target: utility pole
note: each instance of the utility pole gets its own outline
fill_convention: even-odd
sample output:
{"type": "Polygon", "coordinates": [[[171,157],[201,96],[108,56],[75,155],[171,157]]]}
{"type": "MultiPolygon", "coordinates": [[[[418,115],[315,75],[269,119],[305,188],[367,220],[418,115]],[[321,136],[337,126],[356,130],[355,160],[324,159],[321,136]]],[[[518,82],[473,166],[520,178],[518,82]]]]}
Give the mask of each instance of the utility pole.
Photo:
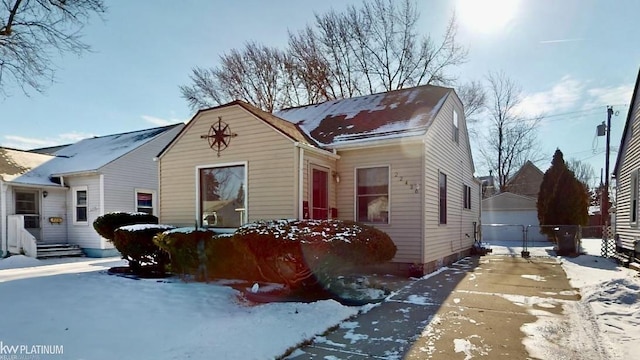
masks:
{"type": "Polygon", "coordinates": [[[603,202],[601,205],[601,213],[605,220],[605,226],[609,226],[609,177],[610,179],[609,167],[610,159],[609,161],[610,149],[610,140],[611,118],[614,112],[612,106],[607,106],[607,116],[606,139],[606,148],[605,171],[605,185],[603,202]]]}

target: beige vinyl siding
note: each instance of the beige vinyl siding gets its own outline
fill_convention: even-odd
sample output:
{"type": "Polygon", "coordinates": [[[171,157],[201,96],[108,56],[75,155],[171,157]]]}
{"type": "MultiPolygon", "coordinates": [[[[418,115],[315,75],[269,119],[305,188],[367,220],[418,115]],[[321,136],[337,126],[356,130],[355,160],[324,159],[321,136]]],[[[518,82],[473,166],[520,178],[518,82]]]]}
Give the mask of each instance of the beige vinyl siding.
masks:
{"type": "Polygon", "coordinates": [[[103,167],[100,172],[104,175],[104,209],[105,213],[116,211],[136,211],[137,207],[135,195],[135,190],[140,189],[151,190],[155,191],[156,197],[153,199],[156,215],[158,211],[158,200],[157,195],[158,185],[158,162],[153,160],[158,154],[177,134],[182,127],[178,126],[169,130],[143,145],[103,167]]]}
{"type": "Polygon", "coordinates": [[[160,222],[181,226],[193,226],[196,220],[196,167],[230,163],[247,162],[248,181],[246,197],[249,205],[247,220],[291,218],[297,217],[294,198],[297,187],[294,145],[293,141],[281,134],[237,105],[202,112],[188,124],[185,130],[159,160],[160,182],[160,222]],[[229,147],[220,153],[218,158],[216,151],[210,149],[207,140],[200,137],[207,134],[211,125],[217,122],[219,116],[229,125],[232,132],[238,135],[231,139],[229,147]]]}
{"type": "Polygon", "coordinates": [[[473,166],[471,158],[466,122],[464,118],[461,104],[456,96],[449,96],[425,136],[425,162],[424,167],[425,185],[423,194],[425,203],[424,214],[425,240],[425,250],[423,262],[437,261],[451,254],[470,248],[473,242],[473,222],[479,219],[480,200],[479,195],[480,187],[473,177],[473,166]],[[447,175],[447,224],[439,224],[439,171],[447,175]],[[463,184],[472,188],[471,209],[464,209],[463,196],[463,184]],[[454,107],[458,113],[459,133],[459,143],[454,142],[452,123],[454,107]]]}
{"type": "Polygon", "coordinates": [[[336,199],[336,182],[332,172],[336,171],[336,160],[327,156],[323,156],[305,149],[304,154],[304,166],[303,195],[303,201],[309,201],[310,206],[312,180],[312,166],[316,166],[323,169],[328,169],[328,178],[329,208],[336,208],[337,204],[336,199]]]}
{"type": "Polygon", "coordinates": [[[423,186],[421,173],[422,165],[422,143],[418,143],[352,150],[339,152],[341,158],[337,163],[340,182],[337,186],[338,219],[355,220],[355,168],[389,166],[390,176],[389,205],[390,219],[389,224],[374,224],[374,226],[385,232],[392,238],[398,249],[393,261],[411,263],[420,261],[422,232],[421,199],[423,186]],[[411,184],[419,184],[420,188],[417,195],[410,187],[411,184]]]}
{"type": "Polygon", "coordinates": [[[630,221],[631,201],[631,173],[640,170],[640,99],[635,99],[634,104],[634,108],[629,111],[632,111],[630,128],[628,130],[624,151],[616,181],[617,192],[616,201],[617,205],[616,214],[616,232],[619,236],[624,248],[629,249],[633,249],[635,241],[640,239],[640,229],[637,223],[632,225],[630,221]]]}
{"type": "MultiPolygon", "coordinates": [[[[68,240],[69,244],[76,244],[83,248],[101,249],[105,248],[105,243],[99,235],[97,234],[92,225],[96,218],[101,215],[100,210],[100,175],[91,175],[89,176],[77,176],[64,178],[65,185],[69,187],[66,198],[67,206],[66,212],[67,214],[67,221],[66,221],[68,240]],[[75,209],[74,198],[74,187],[81,187],[86,185],[87,191],[87,224],[74,224],[75,209]]],[[[109,248],[113,247],[109,244],[109,248]]]]}
{"type": "Polygon", "coordinates": [[[67,243],[67,225],[68,221],[66,201],[67,197],[67,189],[46,189],[48,194],[46,198],[42,198],[41,203],[41,217],[42,241],[46,243],[67,243]],[[49,217],[60,217],[64,221],[60,224],[53,224],[49,222],[49,217]]]}

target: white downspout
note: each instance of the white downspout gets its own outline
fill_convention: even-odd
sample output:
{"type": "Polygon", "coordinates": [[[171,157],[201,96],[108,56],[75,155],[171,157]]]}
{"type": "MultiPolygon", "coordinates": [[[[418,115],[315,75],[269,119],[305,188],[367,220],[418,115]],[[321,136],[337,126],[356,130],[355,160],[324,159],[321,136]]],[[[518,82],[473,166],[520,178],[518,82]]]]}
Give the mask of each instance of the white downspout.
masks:
{"type": "MultiPolygon", "coordinates": [[[[105,197],[104,196],[104,174],[100,174],[99,179],[99,215],[100,216],[104,215],[105,210],[104,201],[105,197]]],[[[100,249],[106,249],[106,245],[105,240],[102,236],[99,236],[100,242],[100,249]]]]}
{"type": "Polygon", "coordinates": [[[304,192],[303,193],[304,177],[304,151],[303,147],[299,147],[299,171],[298,178],[299,176],[298,193],[298,220],[302,220],[304,216],[303,198],[304,192]]]}
{"type": "Polygon", "coordinates": [[[3,255],[6,255],[6,252],[8,252],[7,226],[7,214],[6,203],[7,199],[6,194],[6,186],[4,182],[0,179],[0,218],[2,222],[2,226],[0,232],[1,236],[4,241],[2,249],[4,250],[3,255]]]}

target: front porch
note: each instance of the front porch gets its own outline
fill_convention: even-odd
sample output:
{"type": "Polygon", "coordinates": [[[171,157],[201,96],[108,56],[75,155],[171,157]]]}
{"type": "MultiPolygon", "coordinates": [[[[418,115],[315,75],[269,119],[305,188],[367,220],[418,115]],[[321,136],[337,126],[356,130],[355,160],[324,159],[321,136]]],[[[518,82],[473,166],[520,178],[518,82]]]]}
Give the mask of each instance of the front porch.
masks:
{"type": "Polygon", "coordinates": [[[23,254],[30,257],[37,258],[63,257],[70,256],[85,256],[82,250],[78,245],[66,243],[48,243],[37,238],[41,233],[39,225],[40,219],[40,215],[7,215],[7,238],[2,250],[11,254],[23,254]]]}

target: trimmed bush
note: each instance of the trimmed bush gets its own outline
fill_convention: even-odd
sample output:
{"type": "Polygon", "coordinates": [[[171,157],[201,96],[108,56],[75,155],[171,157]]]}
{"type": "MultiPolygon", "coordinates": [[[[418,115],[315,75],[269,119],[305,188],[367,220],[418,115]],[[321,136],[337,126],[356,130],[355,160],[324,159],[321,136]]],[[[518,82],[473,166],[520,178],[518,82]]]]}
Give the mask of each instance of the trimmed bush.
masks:
{"type": "Polygon", "coordinates": [[[127,260],[131,269],[134,273],[140,273],[145,265],[153,271],[164,273],[166,264],[170,261],[168,255],[153,242],[154,236],[161,232],[174,228],[169,225],[147,224],[135,224],[121,227],[115,230],[114,235],[113,242],[115,246],[121,254],[123,259],[127,260]]]}
{"type": "Polygon", "coordinates": [[[231,234],[217,234],[212,231],[204,229],[180,228],[159,233],[154,239],[155,244],[168,253],[170,257],[172,271],[182,275],[194,275],[198,281],[205,281],[209,279],[232,279],[255,280],[260,277],[252,255],[239,246],[231,234]]]}
{"type": "Polygon", "coordinates": [[[139,224],[158,224],[158,219],[156,216],[139,212],[111,212],[98,217],[93,223],[93,227],[100,236],[110,241],[114,241],[114,234],[115,230],[123,226],[139,224]]]}
{"type": "Polygon", "coordinates": [[[314,284],[318,281],[325,283],[331,278],[348,272],[357,267],[382,263],[390,260],[395,256],[396,246],[387,234],[373,227],[351,221],[331,220],[280,220],[259,222],[242,226],[234,235],[234,240],[247,247],[256,260],[261,274],[273,282],[283,283],[292,288],[314,284]]]}

